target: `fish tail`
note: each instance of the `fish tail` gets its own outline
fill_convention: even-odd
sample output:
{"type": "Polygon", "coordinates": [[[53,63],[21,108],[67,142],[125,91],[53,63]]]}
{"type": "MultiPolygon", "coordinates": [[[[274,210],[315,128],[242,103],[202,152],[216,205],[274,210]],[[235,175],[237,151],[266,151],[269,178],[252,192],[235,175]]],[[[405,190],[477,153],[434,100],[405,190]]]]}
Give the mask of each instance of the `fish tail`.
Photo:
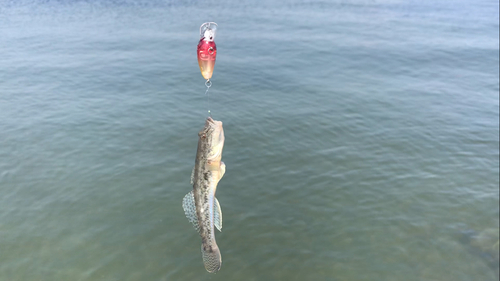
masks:
{"type": "Polygon", "coordinates": [[[220,270],[222,262],[219,248],[215,245],[215,246],[204,245],[202,244],[201,248],[204,265],[207,271],[211,273],[214,273],[220,270]]]}

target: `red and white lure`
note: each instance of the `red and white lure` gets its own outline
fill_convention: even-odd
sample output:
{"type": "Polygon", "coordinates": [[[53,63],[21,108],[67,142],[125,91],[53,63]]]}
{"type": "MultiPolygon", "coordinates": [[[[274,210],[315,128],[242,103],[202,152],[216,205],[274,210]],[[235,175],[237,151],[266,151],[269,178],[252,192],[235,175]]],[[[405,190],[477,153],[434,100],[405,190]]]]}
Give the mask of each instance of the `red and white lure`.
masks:
{"type": "Polygon", "coordinates": [[[208,80],[212,77],[214,67],[216,59],[217,50],[216,45],[214,41],[217,29],[217,24],[213,22],[203,23],[200,27],[200,40],[197,47],[197,53],[198,61],[201,73],[204,78],[208,80]]]}
{"type": "MultiPolygon", "coordinates": [[[[213,22],[205,22],[200,27],[200,40],[197,47],[197,54],[198,62],[200,69],[202,75],[206,80],[205,84],[207,88],[206,93],[208,100],[208,91],[212,84],[210,80],[212,76],[216,59],[217,50],[216,45],[214,41],[217,29],[217,24],[213,22]]],[[[210,115],[210,108],[208,111],[210,115]]]]}

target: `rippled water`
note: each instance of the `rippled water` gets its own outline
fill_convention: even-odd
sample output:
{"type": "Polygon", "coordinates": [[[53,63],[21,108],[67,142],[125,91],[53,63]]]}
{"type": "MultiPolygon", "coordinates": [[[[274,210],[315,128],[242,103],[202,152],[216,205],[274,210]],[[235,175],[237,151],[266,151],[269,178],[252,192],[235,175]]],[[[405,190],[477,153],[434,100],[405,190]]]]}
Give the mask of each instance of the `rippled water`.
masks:
{"type": "Polygon", "coordinates": [[[499,176],[499,1],[362,1],[217,1],[60,1],[13,1],[0,3],[0,280],[498,280],[499,176]],[[185,217],[181,205],[182,197],[190,190],[189,179],[196,151],[198,131],[202,128],[208,107],[195,53],[199,25],[207,20],[219,23],[217,39],[218,54],[210,96],[210,108],[214,118],[224,122],[226,141],[223,157],[228,169],[216,192],[224,215],[224,230],[216,235],[223,259],[222,270],[214,276],[207,273],[202,264],[199,237],[185,217]]]}

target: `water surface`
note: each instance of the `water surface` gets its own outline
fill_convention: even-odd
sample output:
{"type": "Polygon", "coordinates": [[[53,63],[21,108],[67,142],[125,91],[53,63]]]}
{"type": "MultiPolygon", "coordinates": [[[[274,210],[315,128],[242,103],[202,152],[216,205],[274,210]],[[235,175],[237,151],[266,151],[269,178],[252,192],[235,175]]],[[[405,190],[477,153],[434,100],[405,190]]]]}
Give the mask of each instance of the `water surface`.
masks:
{"type": "Polygon", "coordinates": [[[499,280],[494,245],[485,234],[498,237],[499,219],[499,1],[327,1],[217,1],[60,1],[13,1],[0,3],[0,280],[444,280],[499,280]],[[214,118],[224,122],[226,141],[223,157],[228,169],[216,192],[224,215],[223,233],[216,233],[223,260],[222,270],[214,276],[205,272],[200,253],[200,238],[184,216],[180,201],[191,188],[189,179],[195,156],[198,132],[203,126],[208,107],[195,53],[199,26],[207,20],[219,23],[217,39],[218,54],[210,96],[210,108],[214,118]]]}

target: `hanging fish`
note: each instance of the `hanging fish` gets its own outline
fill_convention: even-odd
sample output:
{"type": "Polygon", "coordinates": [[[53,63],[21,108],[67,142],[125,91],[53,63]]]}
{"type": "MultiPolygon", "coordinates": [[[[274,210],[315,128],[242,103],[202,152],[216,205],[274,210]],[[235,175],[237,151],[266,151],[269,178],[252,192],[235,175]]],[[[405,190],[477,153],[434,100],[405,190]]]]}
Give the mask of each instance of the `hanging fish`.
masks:
{"type": "Polygon", "coordinates": [[[216,58],[217,50],[216,45],[214,41],[216,33],[217,28],[217,24],[213,22],[208,22],[200,25],[200,40],[197,47],[197,53],[198,61],[201,73],[204,78],[208,81],[212,76],[214,68],[216,58]]]}
{"type": "Polygon", "coordinates": [[[191,183],[193,188],[183,199],[182,206],[188,219],[201,236],[202,243],[201,248],[203,260],[206,270],[212,274],[220,270],[222,262],[220,251],[215,239],[215,227],[221,232],[222,226],[222,214],[219,202],[215,196],[218,183],[225,173],[226,166],[221,160],[225,137],[222,122],[214,120],[209,116],[205,122],[205,126],[198,134],[199,138],[195,164],[191,176],[191,183]]]}

